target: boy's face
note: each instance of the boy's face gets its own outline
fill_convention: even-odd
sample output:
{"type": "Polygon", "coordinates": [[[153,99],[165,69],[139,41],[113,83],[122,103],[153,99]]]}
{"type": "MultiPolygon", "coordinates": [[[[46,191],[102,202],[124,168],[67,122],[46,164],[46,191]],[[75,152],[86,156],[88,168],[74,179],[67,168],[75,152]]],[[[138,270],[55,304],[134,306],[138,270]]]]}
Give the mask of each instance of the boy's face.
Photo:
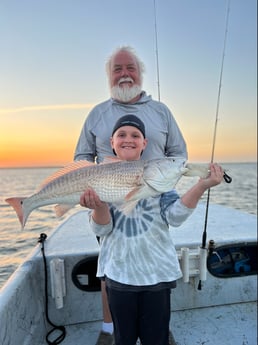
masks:
{"type": "Polygon", "coordinates": [[[116,152],[117,157],[122,160],[129,160],[127,161],[135,160],[139,160],[142,152],[145,148],[147,144],[147,138],[146,140],[140,130],[135,127],[131,126],[123,126],[118,128],[111,139],[111,145],[112,149],[116,152]]]}

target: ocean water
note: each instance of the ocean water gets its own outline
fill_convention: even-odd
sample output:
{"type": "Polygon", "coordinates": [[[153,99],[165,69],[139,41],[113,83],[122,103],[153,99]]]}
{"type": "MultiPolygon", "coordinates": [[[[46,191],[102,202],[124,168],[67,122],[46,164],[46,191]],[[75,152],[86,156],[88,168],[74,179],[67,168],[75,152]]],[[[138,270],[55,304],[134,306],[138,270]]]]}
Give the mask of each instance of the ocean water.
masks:
{"type": "MultiPolygon", "coordinates": [[[[80,205],[76,207],[61,218],[56,218],[53,208],[53,206],[47,206],[32,212],[27,222],[24,230],[22,230],[15,212],[5,201],[6,198],[16,196],[28,196],[33,194],[42,181],[52,173],[58,169],[55,168],[19,168],[15,169],[0,169],[0,288],[8,278],[31,251],[33,247],[37,244],[39,236],[42,232],[48,234],[67,217],[80,209],[80,205]]],[[[210,197],[210,203],[218,204],[237,209],[241,211],[253,214],[257,214],[257,163],[224,163],[223,166],[226,170],[233,180],[231,184],[222,183],[211,190],[210,197]]],[[[176,187],[177,191],[181,195],[197,181],[197,178],[182,177],[176,187]]],[[[206,193],[200,202],[206,202],[206,193]]]]}

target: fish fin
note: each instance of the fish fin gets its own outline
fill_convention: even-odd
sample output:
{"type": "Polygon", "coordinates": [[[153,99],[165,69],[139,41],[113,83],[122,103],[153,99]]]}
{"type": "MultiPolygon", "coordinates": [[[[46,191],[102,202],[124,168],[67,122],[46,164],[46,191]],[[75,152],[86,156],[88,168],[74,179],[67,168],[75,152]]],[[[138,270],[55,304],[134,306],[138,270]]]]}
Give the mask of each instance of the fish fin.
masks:
{"type": "Polygon", "coordinates": [[[187,163],[185,168],[186,168],[187,171],[182,174],[185,176],[192,177],[197,176],[202,178],[206,178],[209,174],[210,173],[209,166],[210,165],[205,164],[201,164],[187,163]]]}
{"type": "Polygon", "coordinates": [[[96,165],[95,164],[95,163],[87,161],[88,160],[82,160],[78,161],[74,161],[65,166],[54,173],[45,179],[42,183],[39,188],[39,190],[41,189],[49,183],[62,176],[72,171],[74,171],[83,168],[96,165]]]}
{"type": "Polygon", "coordinates": [[[61,217],[62,216],[76,205],[72,204],[59,204],[61,205],[57,205],[54,207],[55,211],[57,217],[61,217]]]}
{"type": "Polygon", "coordinates": [[[141,189],[141,187],[137,187],[139,188],[135,188],[131,191],[125,196],[125,200],[128,202],[130,202],[130,198],[131,199],[137,195],[137,194],[141,189]]]}
{"type": "Polygon", "coordinates": [[[116,157],[112,156],[106,156],[101,164],[105,164],[119,162],[124,161],[116,157]]]}
{"type": "MultiPolygon", "coordinates": [[[[58,170],[44,180],[39,187],[38,190],[40,190],[44,187],[49,183],[54,181],[55,179],[59,178],[64,175],[65,175],[70,172],[87,167],[94,166],[96,165],[96,163],[87,161],[88,160],[80,160],[78,161],[74,161],[68,164],[62,168],[58,170]]],[[[101,164],[113,163],[118,162],[123,161],[115,157],[109,156],[104,159],[104,160],[101,164]]]]}
{"type": "Polygon", "coordinates": [[[139,200],[135,200],[131,201],[128,202],[124,203],[123,203],[116,207],[124,214],[127,215],[131,213],[131,212],[136,206],[139,200]]]}
{"type": "Polygon", "coordinates": [[[30,212],[28,214],[24,213],[24,210],[22,206],[23,205],[23,201],[27,198],[25,197],[15,197],[11,198],[5,199],[6,202],[12,206],[16,213],[18,217],[20,223],[22,227],[22,229],[24,228],[26,221],[30,212]]]}
{"type": "Polygon", "coordinates": [[[140,186],[135,188],[131,191],[125,196],[125,202],[118,206],[118,209],[126,215],[128,215],[136,205],[138,202],[142,197],[142,186],[140,186]],[[139,194],[138,198],[137,195],[137,194],[139,194]],[[132,199],[134,200],[131,200],[132,199]]]}

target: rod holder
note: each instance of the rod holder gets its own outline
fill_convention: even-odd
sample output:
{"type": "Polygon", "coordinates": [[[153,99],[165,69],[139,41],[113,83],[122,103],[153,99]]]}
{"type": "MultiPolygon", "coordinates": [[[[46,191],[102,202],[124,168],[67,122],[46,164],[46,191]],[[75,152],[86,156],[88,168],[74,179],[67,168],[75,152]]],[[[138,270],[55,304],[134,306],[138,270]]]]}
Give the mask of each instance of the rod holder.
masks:
{"type": "Polygon", "coordinates": [[[207,260],[207,249],[205,248],[201,248],[200,246],[199,251],[199,273],[201,282],[206,280],[207,272],[206,266],[207,260]]]}
{"type": "Polygon", "coordinates": [[[189,283],[189,248],[184,247],[182,248],[181,249],[181,266],[183,277],[183,282],[187,283],[188,281],[189,283]]]}
{"type": "Polygon", "coordinates": [[[50,261],[50,268],[51,286],[51,290],[52,296],[55,300],[55,304],[57,309],[59,309],[63,308],[63,298],[66,294],[65,280],[64,267],[64,260],[59,258],[55,258],[50,261]]]}

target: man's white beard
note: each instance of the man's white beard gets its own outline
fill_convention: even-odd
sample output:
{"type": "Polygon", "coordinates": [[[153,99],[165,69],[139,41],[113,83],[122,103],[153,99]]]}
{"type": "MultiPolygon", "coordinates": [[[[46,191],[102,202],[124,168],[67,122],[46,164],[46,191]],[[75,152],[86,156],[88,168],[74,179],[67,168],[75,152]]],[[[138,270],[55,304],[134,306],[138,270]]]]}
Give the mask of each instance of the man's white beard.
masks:
{"type": "Polygon", "coordinates": [[[124,103],[127,103],[133,99],[141,93],[141,90],[142,92],[141,86],[137,85],[131,86],[133,87],[125,86],[123,87],[115,86],[111,88],[111,97],[114,98],[114,99],[124,103]]]}

